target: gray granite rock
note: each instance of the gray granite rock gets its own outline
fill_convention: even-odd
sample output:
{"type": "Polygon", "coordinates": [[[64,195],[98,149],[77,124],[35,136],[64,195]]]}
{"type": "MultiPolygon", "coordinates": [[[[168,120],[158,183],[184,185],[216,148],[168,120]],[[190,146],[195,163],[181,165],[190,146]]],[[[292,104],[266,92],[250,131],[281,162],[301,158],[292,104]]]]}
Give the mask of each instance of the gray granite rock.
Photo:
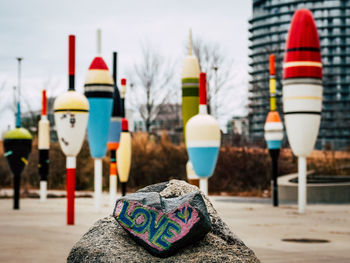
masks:
{"type": "MultiPolygon", "coordinates": [[[[182,248],[175,254],[166,258],[160,258],[152,255],[146,250],[135,242],[130,236],[116,221],[112,216],[107,217],[96,222],[80,240],[73,247],[68,257],[67,262],[170,262],[236,262],[260,262],[252,250],[247,247],[243,242],[232,233],[228,227],[219,216],[207,197],[202,195],[209,213],[212,225],[212,230],[201,240],[182,248]]],[[[178,197],[183,196],[189,193],[197,192],[198,188],[183,181],[175,180],[168,182],[149,186],[138,191],[139,192],[159,192],[163,198],[178,197]]]]}

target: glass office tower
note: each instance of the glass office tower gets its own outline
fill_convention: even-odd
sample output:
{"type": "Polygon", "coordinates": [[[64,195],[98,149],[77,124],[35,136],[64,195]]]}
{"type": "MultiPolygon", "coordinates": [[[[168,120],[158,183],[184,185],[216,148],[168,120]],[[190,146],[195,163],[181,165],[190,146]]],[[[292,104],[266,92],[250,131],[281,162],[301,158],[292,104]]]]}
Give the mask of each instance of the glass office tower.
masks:
{"type": "Polygon", "coordinates": [[[296,9],[305,8],[312,10],[318,30],[320,41],[323,66],[323,83],[324,89],[321,125],[316,146],[318,148],[324,148],[343,149],[349,147],[350,143],[350,0],[303,0],[253,0],[253,16],[250,20],[250,47],[250,76],[249,99],[249,133],[252,139],[263,140],[265,118],[269,110],[269,54],[273,53],[276,57],[277,101],[278,109],[282,117],[282,63],[284,55],[285,42],[292,17],[296,9]]]}

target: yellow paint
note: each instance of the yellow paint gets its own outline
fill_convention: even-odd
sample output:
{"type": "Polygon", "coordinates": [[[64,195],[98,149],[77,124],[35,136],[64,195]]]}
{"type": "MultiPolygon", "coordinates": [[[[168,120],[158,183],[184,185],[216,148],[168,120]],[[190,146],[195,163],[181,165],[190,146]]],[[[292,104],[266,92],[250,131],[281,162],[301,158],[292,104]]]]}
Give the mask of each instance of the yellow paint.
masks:
{"type": "Polygon", "coordinates": [[[86,77],[85,84],[93,84],[98,83],[109,84],[113,85],[115,83],[110,75],[108,70],[100,70],[92,69],[94,70],[89,70],[86,77]]]}
{"type": "Polygon", "coordinates": [[[270,110],[272,111],[276,111],[276,97],[270,97],[270,110]]]}
{"type": "Polygon", "coordinates": [[[32,139],[32,137],[29,131],[24,128],[16,128],[12,130],[7,132],[4,137],[4,139],[32,139]]]}
{"type": "Polygon", "coordinates": [[[47,119],[43,119],[39,121],[38,138],[38,149],[49,149],[50,141],[50,124],[48,120],[47,119]]]}
{"type": "Polygon", "coordinates": [[[293,67],[302,66],[309,66],[318,67],[322,68],[322,64],[321,62],[307,61],[295,61],[291,62],[287,62],[283,64],[283,68],[293,67]]]}
{"type": "Polygon", "coordinates": [[[85,96],[75,91],[69,91],[65,93],[56,98],[54,105],[54,110],[69,109],[74,112],[74,109],[79,110],[89,110],[89,105],[88,101],[85,96]]]}
{"type": "Polygon", "coordinates": [[[190,119],[187,123],[186,128],[186,142],[199,141],[220,141],[221,136],[219,127],[218,123],[212,116],[205,114],[199,114],[190,119]],[[190,130],[187,129],[190,127],[190,130]]]}
{"type": "Polygon", "coordinates": [[[275,78],[270,78],[269,85],[270,83],[270,109],[271,111],[275,111],[276,109],[276,96],[275,98],[276,90],[276,82],[275,78]]]}
{"type": "Polygon", "coordinates": [[[125,183],[128,181],[131,164],[131,156],[132,152],[131,141],[131,136],[129,132],[122,132],[121,134],[120,143],[119,147],[117,151],[117,166],[119,179],[121,183],[125,183]]]}
{"type": "Polygon", "coordinates": [[[22,156],[21,160],[24,164],[25,163],[26,166],[28,163],[27,159],[23,157],[22,156]]]}

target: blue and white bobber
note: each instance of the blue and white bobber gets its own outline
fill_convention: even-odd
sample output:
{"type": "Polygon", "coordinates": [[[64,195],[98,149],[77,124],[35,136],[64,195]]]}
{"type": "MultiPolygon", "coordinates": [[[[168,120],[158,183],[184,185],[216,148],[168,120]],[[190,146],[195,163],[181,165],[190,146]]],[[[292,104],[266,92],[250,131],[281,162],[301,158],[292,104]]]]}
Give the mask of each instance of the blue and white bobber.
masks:
{"type": "Polygon", "coordinates": [[[85,95],[89,101],[90,109],[88,124],[88,136],[91,156],[94,158],[94,191],[95,195],[94,198],[96,211],[98,211],[101,205],[102,187],[102,159],[105,155],[107,150],[107,145],[111,114],[112,114],[114,83],[107,66],[101,55],[100,44],[100,31],[98,31],[98,55],[95,57],[90,66],[86,77],[85,86],[85,95]]]}
{"type": "Polygon", "coordinates": [[[206,98],[206,73],[200,73],[200,99],[199,114],[194,116],[186,123],[186,145],[190,161],[191,161],[195,172],[200,178],[200,188],[207,196],[208,192],[207,180],[213,174],[217,161],[221,139],[220,128],[217,120],[207,113],[206,98]]]}

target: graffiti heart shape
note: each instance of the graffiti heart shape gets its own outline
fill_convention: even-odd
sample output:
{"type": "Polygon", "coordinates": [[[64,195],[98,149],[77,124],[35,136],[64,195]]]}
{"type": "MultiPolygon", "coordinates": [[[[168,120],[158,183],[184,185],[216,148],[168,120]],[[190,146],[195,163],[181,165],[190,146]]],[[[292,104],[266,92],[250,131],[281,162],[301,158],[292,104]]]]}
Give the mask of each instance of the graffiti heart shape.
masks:
{"type": "Polygon", "coordinates": [[[210,231],[211,227],[210,219],[205,206],[202,196],[198,193],[192,193],[182,197],[172,198],[163,198],[157,193],[154,192],[150,193],[135,193],[122,198],[117,201],[113,214],[119,224],[140,244],[150,252],[155,255],[164,257],[172,254],[180,247],[190,244],[205,236],[206,233],[210,231]]]}
{"type": "Polygon", "coordinates": [[[189,219],[191,219],[193,209],[189,206],[185,206],[181,209],[177,209],[175,212],[176,217],[180,219],[183,223],[187,223],[189,219]]]}

